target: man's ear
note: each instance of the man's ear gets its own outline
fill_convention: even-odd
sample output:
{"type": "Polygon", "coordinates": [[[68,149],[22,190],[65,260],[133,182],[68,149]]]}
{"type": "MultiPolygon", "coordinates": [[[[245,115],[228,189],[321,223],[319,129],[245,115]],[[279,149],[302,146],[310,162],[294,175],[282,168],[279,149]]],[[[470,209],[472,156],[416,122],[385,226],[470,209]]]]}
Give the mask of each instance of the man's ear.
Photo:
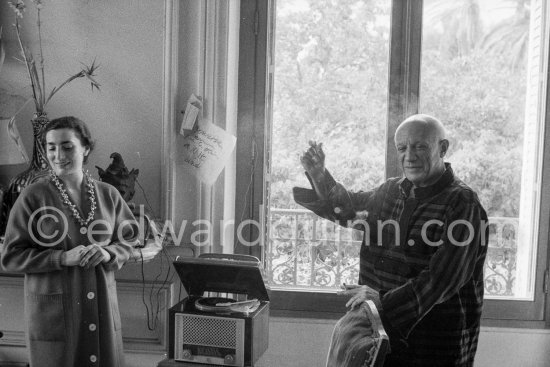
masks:
{"type": "Polygon", "coordinates": [[[446,154],[448,150],[449,145],[449,141],[447,139],[443,139],[439,142],[440,148],[440,157],[443,158],[446,154]]]}

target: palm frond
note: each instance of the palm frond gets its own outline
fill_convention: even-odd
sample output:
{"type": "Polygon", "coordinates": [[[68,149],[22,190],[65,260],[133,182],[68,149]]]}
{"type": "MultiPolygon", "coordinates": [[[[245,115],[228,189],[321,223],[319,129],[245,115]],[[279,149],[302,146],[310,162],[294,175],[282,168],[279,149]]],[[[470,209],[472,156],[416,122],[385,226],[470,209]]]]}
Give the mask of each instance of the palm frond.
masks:
{"type": "Polygon", "coordinates": [[[511,25],[505,21],[496,25],[483,39],[480,45],[481,50],[485,52],[494,54],[510,58],[512,68],[518,67],[520,62],[525,59],[527,49],[529,40],[529,34],[528,29],[529,27],[528,20],[524,20],[524,21],[511,25]]]}
{"type": "Polygon", "coordinates": [[[424,12],[425,16],[426,24],[442,24],[444,36],[441,41],[447,43],[447,49],[449,46],[448,40],[452,40],[457,43],[459,53],[466,53],[475,48],[482,34],[483,30],[480,14],[480,9],[478,0],[460,0],[456,1],[440,0],[429,1],[424,12]]]}

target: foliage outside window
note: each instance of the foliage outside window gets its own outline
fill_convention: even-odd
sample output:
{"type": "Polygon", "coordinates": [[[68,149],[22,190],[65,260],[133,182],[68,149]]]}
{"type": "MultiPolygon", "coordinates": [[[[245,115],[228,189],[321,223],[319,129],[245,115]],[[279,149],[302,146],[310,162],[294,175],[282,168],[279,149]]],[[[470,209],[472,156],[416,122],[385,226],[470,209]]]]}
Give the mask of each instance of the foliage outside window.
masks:
{"type": "MultiPolygon", "coordinates": [[[[391,1],[278,1],[276,12],[271,159],[269,181],[269,234],[266,257],[272,286],[287,288],[334,288],[357,279],[359,238],[350,232],[318,218],[298,207],[292,200],[292,186],[308,186],[298,159],[310,139],[323,142],[327,157],[327,167],[335,177],[347,187],[354,190],[374,188],[384,181],[385,150],[395,148],[385,143],[388,102],[388,66],[391,1]]],[[[530,118],[525,106],[530,89],[528,67],[540,67],[528,59],[529,50],[541,46],[540,39],[529,38],[531,6],[530,1],[454,1],[426,0],[424,4],[420,102],[419,111],[439,117],[447,126],[451,143],[449,160],[459,177],[476,190],[490,217],[491,240],[486,268],[486,292],[487,296],[524,299],[532,298],[533,279],[521,276],[526,272],[533,275],[537,235],[520,237],[520,224],[525,228],[524,233],[536,232],[536,198],[525,193],[533,190],[540,169],[537,139],[541,132],[536,118],[530,118]],[[517,274],[517,262],[522,266],[522,274],[517,274]]]]}
{"type": "Polygon", "coordinates": [[[328,222],[319,220],[295,204],[291,195],[292,187],[308,185],[299,162],[299,155],[310,139],[323,142],[329,170],[347,187],[357,190],[381,183],[384,177],[384,139],[387,109],[389,35],[390,31],[390,5],[389,1],[357,2],[335,2],[323,1],[278,1],[276,22],[272,149],[270,189],[270,252],[267,256],[273,285],[308,287],[336,287],[342,282],[357,282],[359,240],[351,238],[351,233],[328,222]]]}

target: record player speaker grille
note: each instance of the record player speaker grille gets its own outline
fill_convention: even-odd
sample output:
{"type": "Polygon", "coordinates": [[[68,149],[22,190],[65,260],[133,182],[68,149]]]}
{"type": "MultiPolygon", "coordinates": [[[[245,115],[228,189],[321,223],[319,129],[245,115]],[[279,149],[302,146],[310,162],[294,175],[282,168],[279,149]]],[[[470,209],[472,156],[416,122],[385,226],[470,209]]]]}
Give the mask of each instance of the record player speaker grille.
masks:
{"type": "Polygon", "coordinates": [[[237,348],[237,343],[238,327],[237,323],[243,320],[226,318],[208,317],[203,317],[199,315],[185,315],[181,320],[182,341],[189,344],[204,345],[229,348],[237,348]]]}

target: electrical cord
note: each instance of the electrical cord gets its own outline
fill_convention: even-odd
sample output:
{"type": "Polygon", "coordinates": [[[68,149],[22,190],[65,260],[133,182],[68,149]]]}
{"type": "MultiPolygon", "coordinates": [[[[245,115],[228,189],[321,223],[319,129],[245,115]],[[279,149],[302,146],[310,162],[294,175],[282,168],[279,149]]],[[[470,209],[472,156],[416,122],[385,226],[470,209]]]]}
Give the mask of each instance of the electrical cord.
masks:
{"type": "Polygon", "coordinates": [[[174,275],[170,266],[170,262],[168,262],[168,266],[165,278],[155,291],[155,284],[158,283],[158,279],[164,271],[164,257],[170,260],[169,256],[164,249],[161,252],[161,260],[159,272],[155,278],[151,283],[150,289],[146,292],[147,288],[146,285],[144,265],[143,254],[140,248],[141,266],[142,296],[142,303],[144,304],[146,311],[147,325],[148,329],[152,331],[156,329],[160,321],[159,316],[162,311],[166,310],[166,306],[162,308],[160,307],[161,303],[161,291],[166,288],[166,285],[172,282],[174,275]],[[145,296],[148,292],[148,297],[145,296]],[[147,298],[148,298],[149,304],[147,302],[147,298]]]}
{"type": "MultiPolygon", "coordinates": [[[[139,248],[141,264],[142,300],[146,310],[147,328],[151,331],[155,331],[160,321],[159,316],[162,311],[166,310],[166,306],[161,309],[161,291],[166,288],[166,285],[172,282],[174,275],[170,266],[172,260],[163,245],[160,252],[160,261],[159,272],[151,282],[148,290],[146,284],[145,274],[143,252],[139,248]],[[166,275],[156,290],[155,285],[159,282],[159,278],[165,270],[165,261],[168,261],[166,275]],[[148,293],[148,298],[145,294],[148,293]]],[[[144,189],[137,179],[135,180],[142,191],[145,200],[151,213],[156,216],[150,204],[144,189]]],[[[154,225],[154,223],[147,222],[149,226],[154,225]]],[[[145,237],[143,242],[147,242],[147,237],[145,237]]],[[[150,232],[148,229],[146,233],[150,232]]]]}

